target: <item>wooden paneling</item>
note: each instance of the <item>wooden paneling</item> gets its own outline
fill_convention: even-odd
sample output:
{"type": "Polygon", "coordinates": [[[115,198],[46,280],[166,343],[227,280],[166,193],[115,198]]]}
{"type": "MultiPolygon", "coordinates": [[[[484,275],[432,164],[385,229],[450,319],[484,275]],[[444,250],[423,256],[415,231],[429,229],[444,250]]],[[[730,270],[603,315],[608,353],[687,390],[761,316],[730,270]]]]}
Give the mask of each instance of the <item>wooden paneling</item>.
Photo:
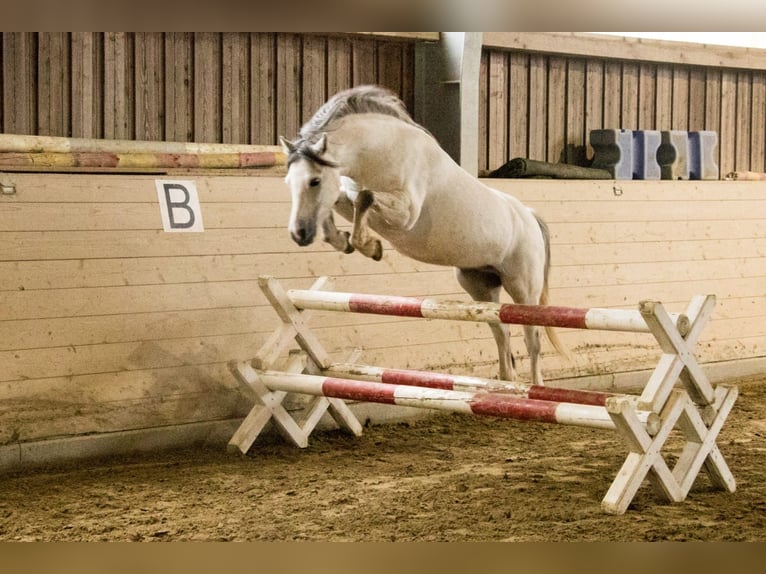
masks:
{"type": "MultiPolygon", "coordinates": [[[[108,139],[136,139],[136,127],[133,121],[136,102],[133,96],[136,79],[134,74],[135,66],[135,39],[133,35],[122,32],[106,33],[104,41],[104,137],[108,139]]],[[[179,110],[169,114],[171,121],[182,114],[185,109],[181,92],[176,92],[176,78],[171,74],[166,77],[167,92],[179,106],[179,110]]],[[[168,124],[166,121],[166,134],[171,141],[177,137],[174,128],[167,129],[168,124]]],[[[168,61],[173,62],[173,53],[166,55],[168,61]]],[[[61,135],[53,132],[48,135],[61,135]]]]}
{"type": "Polygon", "coordinates": [[[27,33],[3,32],[2,37],[2,120],[0,130],[6,133],[149,140],[276,144],[280,133],[292,138],[301,126],[331,94],[357,84],[380,83],[398,92],[412,110],[414,94],[414,43],[430,36],[416,35],[399,39],[384,35],[238,33],[126,32],[27,33]]]}
{"type": "Polygon", "coordinates": [[[625,37],[609,34],[595,34],[572,32],[483,32],[484,45],[491,48],[522,50],[551,54],[605,58],[675,64],[760,70],[766,70],[766,52],[762,49],[684,42],[653,40],[625,37]]]}
{"type": "Polygon", "coordinates": [[[71,37],[71,63],[72,79],[71,86],[72,124],[71,135],[75,137],[96,138],[103,137],[103,122],[102,117],[104,101],[103,94],[104,79],[103,74],[103,63],[104,55],[102,34],[89,32],[72,32],[71,37]]]}
{"type": "Polygon", "coordinates": [[[166,141],[192,141],[194,137],[194,115],[193,111],[194,95],[193,88],[194,84],[193,47],[193,33],[167,33],[165,40],[165,109],[164,124],[166,141]]]}
{"type": "Polygon", "coordinates": [[[161,141],[165,139],[164,107],[166,103],[164,99],[165,85],[163,35],[159,33],[136,33],[135,49],[135,129],[136,139],[142,140],[161,141]]]}
{"type": "Polygon", "coordinates": [[[2,112],[3,128],[4,132],[21,133],[36,133],[38,128],[36,124],[37,114],[37,99],[36,95],[38,90],[35,55],[37,48],[37,36],[32,33],[3,33],[2,52],[2,75],[3,99],[2,112]]]}
{"type": "Polygon", "coordinates": [[[70,114],[69,99],[71,75],[69,47],[69,33],[40,33],[38,43],[38,78],[39,86],[38,129],[39,135],[48,135],[64,133],[69,133],[70,127],[70,114]]]}
{"type": "Polygon", "coordinates": [[[763,118],[766,113],[766,73],[762,70],[738,70],[646,61],[615,60],[604,56],[587,58],[565,55],[561,48],[549,54],[523,50],[506,50],[485,47],[481,75],[487,83],[486,98],[480,101],[480,151],[479,171],[491,171],[514,157],[587,165],[593,154],[589,146],[589,132],[594,129],[709,130],[718,132],[719,144],[716,157],[721,175],[736,170],[761,171],[766,163],[766,123],[763,118]],[[506,94],[497,94],[497,78],[510,77],[506,94]],[[507,129],[507,136],[498,138],[499,125],[507,129]],[[508,101],[507,108],[497,104],[508,101]]]}
{"type": "MultiPolygon", "coordinates": [[[[329,96],[352,85],[379,83],[401,95],[410,110],[414,109],[415,42],[432,41],[434,34],[348,34],[124,32],[96,33],[6,33],[2,33],[2,131],[12,133],[177,141],[277,144],[279,134],[294,138],[300,127],[329,96]]],[[[654,41],[633,42],[598,36],[555,33],[485,33],[480,75],[479,170],[493,170],[514,157],[585,164],[592,158],[588,135],[593,129],[712,130],[719,134],[717,158],[721,175],[736,170],[762,171],[766,163],[766,66],[762,51],[705,49],[654,41]]]]}
{"type": "MultiPolygon", "coordinates": [[[[322,243],[298,249],[285,231],[290,202],[281,177],[195,177],[206,227],[204,233],[164,233],[162,229],[153,176],[8,174],[18,193],[0,198],[0,404],[6,400],[14,408],[0,409],[0,445],[55,437],[118,432],[243,417],[249,407],[226,368],[228,360],[249,358],[279,322],[256,283],[260,274],[276,275],[287,287],[307,288],[319,275],[331,275],[338,290],[465,299],[450,269],[418,263],[386,248],[382,262],[335,252],[322,243]]],[[[562,305],[634,308],[640,299],[661,299],[671,311],[681,311],[694,293],[714,293],[719,297],[714,319],[698,347],[702,361],[715,362],[766,357],[766,242],[761,231],[766,214],[766,194],[757,182],[623,182],[621,195],[615,195],[612,182],[486,181],[524,200],[548,221],[552,238],[551,302],[562,305]]],[[[496,351],[488,328],[479,324],[315,312],[310,322],[334,359],[344,360],[355,347],[362,347],[364,360],[373,364],[495,375],[496,351]]],[[[544,343],[543,369],[549,379],[648,369],[660,355],[650,336],[561,330],[562,339],[575,353],[575,363],[567,364],[544,343]]],[[[523,378],[528,367],[520,328],[513,328],[513,346],[523,378]]]]}

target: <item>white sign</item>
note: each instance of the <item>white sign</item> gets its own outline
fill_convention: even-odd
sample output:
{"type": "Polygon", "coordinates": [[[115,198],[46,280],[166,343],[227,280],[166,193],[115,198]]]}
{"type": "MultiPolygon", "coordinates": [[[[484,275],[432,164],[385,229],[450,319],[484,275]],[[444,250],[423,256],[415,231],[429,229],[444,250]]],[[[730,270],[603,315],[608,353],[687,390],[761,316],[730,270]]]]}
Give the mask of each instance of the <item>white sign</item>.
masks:
{"type": "Polygon", "coordinates": [[[169,232],[200,232],[204,231],[201,211],[195,182],[187,180],[156,180],[156,185],[164,231],[169,232]]]}

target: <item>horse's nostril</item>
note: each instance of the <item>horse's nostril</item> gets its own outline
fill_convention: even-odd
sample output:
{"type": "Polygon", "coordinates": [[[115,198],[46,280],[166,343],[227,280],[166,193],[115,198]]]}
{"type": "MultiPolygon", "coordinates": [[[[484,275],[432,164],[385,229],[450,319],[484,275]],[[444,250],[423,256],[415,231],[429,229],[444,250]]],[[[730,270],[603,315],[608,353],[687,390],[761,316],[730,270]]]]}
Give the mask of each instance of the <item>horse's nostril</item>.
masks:
{"type": "Polygon", "coordinates": [[[314,238],[314,233],[312,229],[302,227],[291,232],[292,239],[300,246],[304,246],[308,245],[312,242],[314,238]]]}

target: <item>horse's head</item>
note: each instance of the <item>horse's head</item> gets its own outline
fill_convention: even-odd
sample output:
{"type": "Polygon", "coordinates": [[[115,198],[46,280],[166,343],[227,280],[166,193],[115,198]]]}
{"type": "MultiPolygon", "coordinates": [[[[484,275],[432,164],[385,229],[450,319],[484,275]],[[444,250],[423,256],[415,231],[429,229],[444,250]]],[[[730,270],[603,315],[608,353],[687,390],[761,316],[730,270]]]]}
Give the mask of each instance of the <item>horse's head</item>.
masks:
{"type": "Polygon", "coordinates": [[[285,180],[291,190],[292,202],[288,229],[294,241],[301,246],[309,245],[314,241],[318,227],[329,217],[340,194],[340,174],[337,164],[326,157],[327,138],[323,134],[314,144],[302,138],[293,143],[280,136],[280,140],[287,157],[288,172],[285,180]]]}

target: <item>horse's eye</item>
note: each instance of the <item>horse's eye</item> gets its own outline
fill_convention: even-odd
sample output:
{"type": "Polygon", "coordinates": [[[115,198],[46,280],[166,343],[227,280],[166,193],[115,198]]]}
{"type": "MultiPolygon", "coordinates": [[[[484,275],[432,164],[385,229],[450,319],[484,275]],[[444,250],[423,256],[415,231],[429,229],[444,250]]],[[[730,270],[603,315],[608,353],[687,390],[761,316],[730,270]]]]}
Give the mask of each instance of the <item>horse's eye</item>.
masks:
{"type": "Polygon", "coordinates": [[[311,187],[317,187],[320,185],[321,181],[319,178],[314,178],[310,180],[309,185],[311,187]]]}

